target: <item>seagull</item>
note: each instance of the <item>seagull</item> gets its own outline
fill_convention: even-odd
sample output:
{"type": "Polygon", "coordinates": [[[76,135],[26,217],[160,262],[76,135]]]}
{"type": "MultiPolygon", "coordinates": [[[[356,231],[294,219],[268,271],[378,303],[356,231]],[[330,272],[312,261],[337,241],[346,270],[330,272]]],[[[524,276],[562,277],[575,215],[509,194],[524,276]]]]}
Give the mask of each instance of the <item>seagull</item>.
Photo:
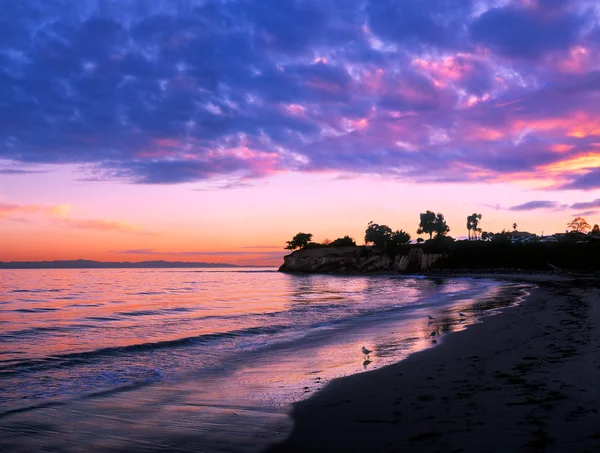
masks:
{"type": "Polygon", "coordinates": [[[362,353],[367,356],[372,352],[372,351],[368,349],[364,346],[362,348],[362,353]]]}

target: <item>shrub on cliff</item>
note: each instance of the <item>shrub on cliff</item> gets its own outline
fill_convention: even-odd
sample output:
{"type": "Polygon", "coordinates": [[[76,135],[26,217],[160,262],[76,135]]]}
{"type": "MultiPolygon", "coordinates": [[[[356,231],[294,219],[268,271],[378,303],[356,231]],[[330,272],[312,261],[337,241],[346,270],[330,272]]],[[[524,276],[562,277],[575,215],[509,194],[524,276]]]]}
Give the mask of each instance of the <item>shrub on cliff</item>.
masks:
{"type": "Polygon", "coordinates": [[[409,244],[410,242],[411,237],[409,233],[408,233],[403,230],[395,230],[397,231],[393,232],[390,238],[390,243],[395,246],[401,246],[409,244]]]}
{"type": "Polygon", "coordinates": [[[291,241],[287,241],[288,245],[284,248],[287,250],[294,250],[297,248],[301,249],[306,247],[311,239],[313,235],[309,233],[297,233],[291,241]]]}
{"type": "Polygon", "coordinates": [[[331,242],[329,245],[333,247],[341,247],[356,246],[356,243],[353,238],[350,237],[346,235],[342,238],[338,238],[331,242]]]}
{"type": "Polygon", "coordinates": [[[448,253],[452,248],[455,242],[455,239],[449,236],[441,235],[437,235],[435,238],[425,241],[424,245],[424,249],[425,253],[448,253]]]}
{"type": "Polygon", "coordinates": [[[407,253],[408,245],[410,242],[411,237],[410,234],[402,230],[397,230],[391,234],[390,239],[386,242],[385,247],[386,251],[387,251],[393,255],[399,254],[397,253],[403,254],[407,253]]]}
{"type": "Polygon", "coordinates": [[[329,246],[324,244],[314,242],[310,242],[302,249],[310,249],[325,248],[329,246]]]}

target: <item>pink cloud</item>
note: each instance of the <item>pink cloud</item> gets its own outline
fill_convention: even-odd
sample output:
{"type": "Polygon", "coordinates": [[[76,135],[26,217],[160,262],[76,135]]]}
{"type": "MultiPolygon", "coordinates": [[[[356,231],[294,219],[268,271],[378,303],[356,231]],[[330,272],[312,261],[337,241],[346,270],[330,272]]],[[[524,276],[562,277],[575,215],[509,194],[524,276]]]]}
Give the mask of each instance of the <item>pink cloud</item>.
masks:
{"type": "Polygon", "coordinates": [[[67,219],[61,219],[62,223],[71,227],[79,229],[102,231],[114,231],[130,233],[136,233],[140,231],[136,226],[126,222],[115,221],[99,219],[67,219]]]}
{"type": "Polygon", "coordinates": [[[102,231],[112,231],[147,234],[131,223],[119,221],[100,219],[81,219],[70,217],[71,206],[64,204],[53,205],[35,204],[0,203],[0,219],[23,222],[33,222],[32,216],[40,215],[48,220],[78,229],[82,229],[102,231]]]}

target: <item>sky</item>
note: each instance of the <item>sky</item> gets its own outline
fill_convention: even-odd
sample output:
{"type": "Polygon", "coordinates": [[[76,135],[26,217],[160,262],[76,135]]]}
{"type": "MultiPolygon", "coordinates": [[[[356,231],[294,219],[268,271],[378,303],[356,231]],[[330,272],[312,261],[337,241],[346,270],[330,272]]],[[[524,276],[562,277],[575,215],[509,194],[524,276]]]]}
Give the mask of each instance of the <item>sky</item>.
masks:
{"type": "Polygon", "coordinates": [[[454,237],[466,237],[466,216],[481,212],[481,227],[487,231],[517,228],[540,234],[563,232],[573,216],[583,215],[590,224],[600,223],[600,3],[587,0],[513,0],[491,1],[453,0],[78,0],[0,0],[0,253],[0,260],[92,259],[113,261],[157,259],[279,265],[287,242],[299,231],[313,233],[315,242],[350,235],[362,244],[369,220],[407,231],[415,238],[421,211],[443,212],[454,237]]]}

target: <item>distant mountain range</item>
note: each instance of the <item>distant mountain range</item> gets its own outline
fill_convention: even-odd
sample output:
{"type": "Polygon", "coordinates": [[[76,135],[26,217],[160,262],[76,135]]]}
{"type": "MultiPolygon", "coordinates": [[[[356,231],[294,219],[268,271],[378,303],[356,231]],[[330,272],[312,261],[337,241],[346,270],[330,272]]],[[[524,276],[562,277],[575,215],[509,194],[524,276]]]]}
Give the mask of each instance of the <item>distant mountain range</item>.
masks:
{"type": "Polygon", "coordinates": [[[79,259],[77,260],[34,261],[22,261],[0,262],[0,269],[80,269],[103,268],[224,268],[253,267],[251,266],[240,266],[231,264],[196,262],[181,262],[177,261],[173,262],[161,260],[136,262],[105,262],[79,259]]]}

